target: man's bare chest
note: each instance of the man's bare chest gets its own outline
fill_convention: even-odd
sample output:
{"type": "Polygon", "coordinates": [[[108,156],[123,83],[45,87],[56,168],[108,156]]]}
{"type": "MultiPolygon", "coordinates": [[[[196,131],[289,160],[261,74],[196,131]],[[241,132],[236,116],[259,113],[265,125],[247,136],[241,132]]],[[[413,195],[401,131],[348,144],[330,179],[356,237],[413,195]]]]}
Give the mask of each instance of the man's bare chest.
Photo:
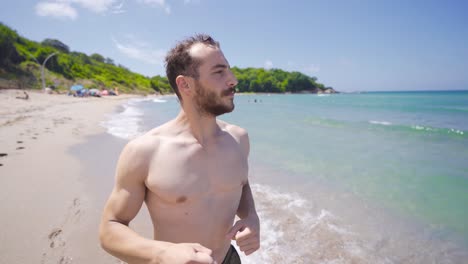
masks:
{"type": "Polygon", "coordinates": [[[213,149],[194,148],[190,146],[186,147],[177,147],[171,146],[163,147],[151,164],[146,183],[148,189],[162,200],[171,203],[179,203],[192,201],[208,195],[227,193],[234,190],[238,190],[246,183],[248,170],[247,157],[245,157],[237,144],[233,144],[228,147],[213,149]]]}

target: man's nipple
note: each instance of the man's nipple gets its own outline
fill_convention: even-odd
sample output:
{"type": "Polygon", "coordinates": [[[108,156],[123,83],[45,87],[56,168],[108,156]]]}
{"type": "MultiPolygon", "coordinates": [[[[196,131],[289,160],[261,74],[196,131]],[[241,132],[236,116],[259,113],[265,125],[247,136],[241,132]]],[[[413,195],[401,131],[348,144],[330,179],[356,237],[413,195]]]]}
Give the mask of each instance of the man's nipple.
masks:
{"type": "Polygon", "coordinates": [[[187,199],[187,197],[185,196],[181,196],[177,198],[176,202],[178,203],[182,203],[186,201],[187,199]]]}

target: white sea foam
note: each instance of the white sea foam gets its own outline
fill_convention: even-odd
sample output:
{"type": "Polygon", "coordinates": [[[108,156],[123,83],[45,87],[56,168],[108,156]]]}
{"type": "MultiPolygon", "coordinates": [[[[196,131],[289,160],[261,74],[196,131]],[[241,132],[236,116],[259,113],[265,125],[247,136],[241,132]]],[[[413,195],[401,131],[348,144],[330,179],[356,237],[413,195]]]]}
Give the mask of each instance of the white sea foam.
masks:
{"type": "MultiPolygon", "coordinates": [[[[420,131],[437,132],[452,133],[460,135],[464,135],[466,132],[463,131],[458,129],[448,128],[438,128],[425,126],[419,125],[411,125],[410,128],[416,130],[420,131]]],[[[386,121],[381,121],[369,120],[371,121],[367,121],[371,124],[378,125],[390,126],[394,125],[390,122],[386,121]]]]}
{"type": "Polygon", "coordinates": [[[156,98],[156,99],[151,100],[156,103],[166,103],[167,101],[163,99],[160,99],[156,98]]]}
{"type": "Polygon", "coordinates": [[[463,135],[467,132],[458,129],[448,128],[437,128],[427,127],[418,125],[414,125],[410,127],[416,130],[423,131],[442,132],[450,134],[455,133],[453,134],[463,135]]]}
{"type": "Polygon", "coordinates": [[[261,222],[261,249],[250,256],[241,255],[242,263],[250,264],[257,263],[349,263],[350,259],[364,261],[369,259],[375,263],[383,263],[377,258],[371,256],[366,248],[361,246],[355,234],[347,229],[345,225],[328,210],[317,208],[314,204],[295,193],[288,193],[280,192],[269,186],[257,184],[252,184],[252,190],[256,199],[257,209],[261,222]]]}
{"type": "Polygon", "coordinates": [[[433,129],[426,127],[418,125],[414,125],[410,127],[414,128],[412,129],[420,130],[424,130],[429,131],[433,129]]]}
{"type": "Polygon", "coordinates": [[[107,130],[108,133],[120,138],[126,139],[130,139],[135,137],[141,134],[140,128],[141,118],[144,113],[135,106],[139,102],[146,100],[144,99],[135,99],[129,101],[121,106],[124,108],[123,111],[113,114],[105,121],[101,123],[107,130]]]}
{"type": "Polygon", "coordinates": [[[369,123],[379,125],[383,125],[387,126],[392,125],[392,123],[387,121],[378,121],[370,120],[369,123]]]}
{"type": "Polygon", "coordinates": [[[460,135],[464,135],[464,131],[463,131],[456,129],[452,129],[448,130],[452,133],[455,133],[460,135]]]}
{"type": "MultiPolygon", "coordinates": [[[[342,219],[333,212],[320,204],[316,204],[296,193],[281,192],[270,186],[258,184],[252,184],[251,188],[256,199],[257,211],[259,215],[261,224],[261,248],[249,257],[240,252],[241,259],[243,264],[269,263],[273,264],[288,263],[364,263],[386,264],[403,263],[419,263],[439,263],[461,263],[456,259],[462,259],[467,253],[451,246],[449,249],[440,248],[438,244],[432,244],[430,240],[422,240],[413,237],[413,233],[407,233],[399,231],[395,233],[375,232],[377,225],[364,216],[360,217],[362,222],[357,223],[359,227],[345,223],[351,219],[342,219]],[[447,250],[454,250],[451,257],[446,255],[447,250]],[[371,224],[371,228],[362,227],[361,225],[367,226],[371,224]],[[410,240],[406,235],[412,236],[410,240]]],[[[335,212],[341,216],[340,211],[335,212]]]]}

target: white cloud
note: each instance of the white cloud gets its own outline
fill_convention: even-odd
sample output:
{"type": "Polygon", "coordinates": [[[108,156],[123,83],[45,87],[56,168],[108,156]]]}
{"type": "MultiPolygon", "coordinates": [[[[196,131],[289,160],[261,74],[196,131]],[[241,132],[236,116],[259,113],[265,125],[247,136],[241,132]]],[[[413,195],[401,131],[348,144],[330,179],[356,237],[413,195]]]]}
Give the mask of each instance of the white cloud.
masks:
{"type": "Polygon", "coordinates": [[[122,8],[123,4],[123,0],[119,5],[115,5],[118,0],[47,0],[39,2],[36,6],[36,14],[40,16],[48,16],[60,18],[69,18],[73,20],[78,17],[78,13],[76,8],[79,7],[92,11],[92,12],[101,14],[111,10],[112,13],[121,13],[126,12],[122,8]]]}
{"type": "Polygon", "coordinates": [[[125,1],[126,0],[122,0],[122,2],[120,4],[116,5],[113,6],[111,12],[114,14],[119,14],[124,13],[127,11],[123,9],[123,8],[125,1]]]}
{"type": "Polygon", "coordinates": [[[139,1],[146,4],[155,5],[164,6],[165,4],[165,0],[141,0],[139,1]]]}
{"type": "Polygon", "coordinates": [[[121,0],[123,1],[118,5],[114,6],[114,8],[119,9],[121,9],[123,6],[125,2],[125,0],[121,0]]]}
{"type": "Polygon", "coordinates": [[[273,62],[270,60],[266,60],[264,64],[264,68],[267,69],[267,70],[272,68],[273,66],[273,62]]]}
{"type": "MultiPolygon", "coordinates": [[[[36,14],[40,16],[48,16],[60,18],[68,18],[73,20],[78,17],[77,7],[81,8],[100,14],[108,12],[114,14],[119,14],[127,12],[123,8],[123,7],[126,0],[40,0],[40,2],[36,4],[36,14]]],[[[171,7],[166,0],[135,0],[135,1],[152,7],[161,8],[167,15],[171,14],[171,7]]],[[[184,0],[184,4],[186,5],[200,2],[197,0],[184,0]]]]}
{"type": "Polygon", "coordinates": [[[144,4],[150,5],[150,6],[154,7],[158,7],[163,8],[166,13],[169,14],[171,13],[171,9],[169,5],[167,4],[165,0],[137,0],[140,2],[144,4]]]}
{"type": "Polygon", "coordinates": [[[78,16],[76,9],[71,6],[70,3],[64,2],[41,2],[36,5],[36,14],[40,16],[49,16],[59,18],[68,18],[73,20],[77,18],[78,16]]]}
{"type": "Polygon", "coordinates": [[[112,10],[111,12],[114,14],[119,14],[126,13],[126,10],[112,10]]]}
{"type": "Polygon", "coordinates": [[[114,38],[112,38],[113,42],[114,42],[115,46],[121,53],[130,58],[150,64],[157,65],[163,65],[164,59],[166,52],[163,50],[154,49],[150,47],[150,45],[142,41],[138,41],[133,35],[128,35],[125,37],[127,41],[123,42],[118,41],[114,38]]]}
{"type": "Polygon", "coordinates": [[[57,0],[60,1],[68,1],[72,3],[75,3],[86,9],[90,10],[96,13],[101,13],[105,12],[111,8],[117,1],[115,0],[57,0]]]}
{"type": "Polygon", "coordinates": [[[184,0],[184,5],[195,4],[199,4],[200,2],[200,0],[184,0]]]}

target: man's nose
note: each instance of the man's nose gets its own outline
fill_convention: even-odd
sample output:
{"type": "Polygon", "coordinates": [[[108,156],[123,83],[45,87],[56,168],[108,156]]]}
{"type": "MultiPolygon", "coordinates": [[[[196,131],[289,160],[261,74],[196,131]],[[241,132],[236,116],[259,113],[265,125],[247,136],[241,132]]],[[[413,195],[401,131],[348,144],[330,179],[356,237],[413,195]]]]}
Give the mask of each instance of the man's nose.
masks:
{"type": "Polygon", "coordinates": [[[238,83],[238,81],[234,74],[230,69],[229,71],[229,75],[230,75],[228,79],[228,86],[231,87],[235,87],[238,83]]]}

